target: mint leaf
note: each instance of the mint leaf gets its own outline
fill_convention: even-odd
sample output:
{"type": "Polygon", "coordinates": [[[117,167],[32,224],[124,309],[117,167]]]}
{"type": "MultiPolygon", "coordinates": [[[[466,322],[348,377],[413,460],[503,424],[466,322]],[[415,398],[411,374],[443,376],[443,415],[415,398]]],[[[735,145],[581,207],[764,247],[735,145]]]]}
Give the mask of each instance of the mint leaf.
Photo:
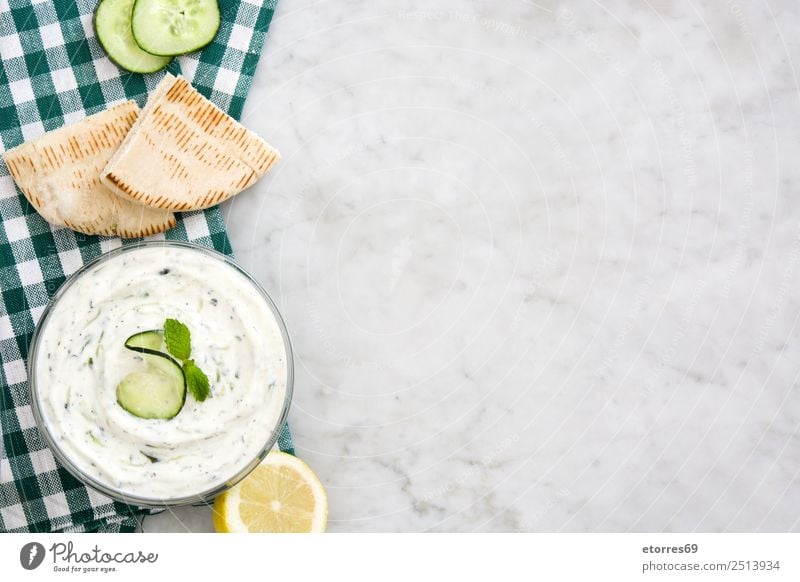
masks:
{"type": "Polygon", "coordinates": [[[202,402],[210,395],[210,385],[207,377],[203,371],[195,364],[193,360],[187,360],[184,364],[183,368],[188,390],[198,402],[202,402]]]}
{"type": "Polygon", "coordinates": [[[190,333],[188,327],[177,320],[168,318],[165,322],[164,327],[164,337],[168,352],[177,359],[182,360],[186,360],[190,357],[191,349],[190,333]]]}

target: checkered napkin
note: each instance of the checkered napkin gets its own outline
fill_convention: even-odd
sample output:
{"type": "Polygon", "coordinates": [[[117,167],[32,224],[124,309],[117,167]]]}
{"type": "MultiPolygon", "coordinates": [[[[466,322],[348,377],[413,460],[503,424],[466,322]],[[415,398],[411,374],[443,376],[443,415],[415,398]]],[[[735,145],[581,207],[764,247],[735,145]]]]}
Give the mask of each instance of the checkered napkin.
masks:
{"type": "MultiPolygon", "coordinates": [[[[0,531],[133,531],[140,509],[116,502],[81,484],[56,461],[38,433],[30,407],[25,361],[33,329],[52,295],[67,277],[88,261],[123,243],[120,239],[88,236],[48,225],[17,190],[4,164],[0,159],[0,354],[2,361],[0,372],[0,531]]],[[[123,72],[107,59],[94,35],[92,16],[98,0],[0,0],[0,148],[5,150],[131,97],[143,107],[147,94],[164,74],[140,75],[123,72]]],[[[220,0],[222,23],[216,41],[198,53],[176,59],[168,70],[185,75],[201,92],[236,118],[240,115],[275,6],[275,0],[220,0]]],[[[231,253],[219,209],[183,214],[176,228],[157,238],[188,240],[231,253]]],[[[278,446],[291,452],[291,439],[285,426],[278,446]]]]}

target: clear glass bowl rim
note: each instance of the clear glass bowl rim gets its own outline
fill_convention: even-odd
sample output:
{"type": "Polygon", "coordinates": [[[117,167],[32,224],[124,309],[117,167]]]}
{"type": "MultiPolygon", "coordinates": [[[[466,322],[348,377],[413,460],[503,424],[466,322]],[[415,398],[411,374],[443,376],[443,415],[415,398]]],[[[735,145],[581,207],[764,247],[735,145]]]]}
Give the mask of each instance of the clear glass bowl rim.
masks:
{"type": "Polygon", "coordinates": [[[157,241],[143,241],[115,248],[88,262],[64,281],[46,306],[33,333],[27,361],[30,400],[33,413],[39,431],[58,462],[80,481],[115,500],[132,505],[158,508],[189,505],[196,503],[207,503],[215,497],[233,486],[249,474],[255,468],[274,446],[287,419],[293,394],[294,372],[293,354],[290,339],[283,319],[274,302],[257,280],[232,258],[208,247],[184,241],[161,240],[157,241]],[[39,402],[36,377],[36,361],[39,338],[48,321],[49,316],[67,290],[86,272],[96,266],[122,254],[149,247],[176,247],[203,253],[217,260],[221,260],[245,277],[261,295],[275,317],[283,339],[287,363],[287,385],[281,412],[265,444],[256,456],[243,469],[221,484],[195,495],[165,499],[140,497],[113,488],[99,481],[78,468],[60,448],[46,426],[39,402]]]}

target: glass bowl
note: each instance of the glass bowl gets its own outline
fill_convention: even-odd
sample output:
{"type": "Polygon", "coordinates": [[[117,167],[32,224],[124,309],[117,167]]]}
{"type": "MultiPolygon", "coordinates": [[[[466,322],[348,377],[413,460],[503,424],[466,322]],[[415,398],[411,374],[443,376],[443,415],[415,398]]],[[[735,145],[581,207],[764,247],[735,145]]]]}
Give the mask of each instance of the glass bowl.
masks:
{"type": "Polygon", "coordinates": [[[209,501],[241,480],[253,470],[274,446],[287,419],[292,396],[294,375],[292,348],[284,322],[272,299],[255,279],[231,258],[207,247],[180,241],[147,241],[126,245],[110,251],[87,263],[64,282],[55,294],[43,312],[32,337],[28,360],[28,370],[31,404],[35,420],[42,436],[57,460],[72,474],[83,483],[118,501],[139,506],[150,507],[180,506],[209,501]],[[226,477],[223,483],[195,494],[169,498],[143,497],[113,487],[83,470],[75,463],[58,443],[49,429],[42,406],[39,381],[37,377],[38,361],[41,340],[53,312],[72,286],[84,276],[95,268],[122,255],[153,247],[166,247],[186,249],[224,263],[242,276],[255,289],[271,312],[280,331],[286,359],[286,388],[280,413],[267,438],[255,456],[240,470],[226,477]]]}

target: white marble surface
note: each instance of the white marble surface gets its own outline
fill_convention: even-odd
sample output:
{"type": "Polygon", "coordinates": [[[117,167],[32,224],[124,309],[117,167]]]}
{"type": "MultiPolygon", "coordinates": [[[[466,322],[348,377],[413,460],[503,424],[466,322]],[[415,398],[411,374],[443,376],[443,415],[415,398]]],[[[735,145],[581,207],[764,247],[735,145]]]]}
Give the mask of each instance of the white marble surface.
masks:
{"type": "MultiPolygon", "coordinates": [[[[330,531],[800,531],[800,395],[800,341],[798,335],[800,261],[800,97],[798,93],[800,6],[795,2],[535,2],[281,0],[243,121],[283,151],[283,161],[265,180],[224,207],[237,256],[271,292],[285,315],[296,352],[297,381],[290,419],[298,452],[319,474],[330,494],[330,531]]],[[[208,509],[186,509],[146,520],[145,530],[209,530],[208,509]]]]}

